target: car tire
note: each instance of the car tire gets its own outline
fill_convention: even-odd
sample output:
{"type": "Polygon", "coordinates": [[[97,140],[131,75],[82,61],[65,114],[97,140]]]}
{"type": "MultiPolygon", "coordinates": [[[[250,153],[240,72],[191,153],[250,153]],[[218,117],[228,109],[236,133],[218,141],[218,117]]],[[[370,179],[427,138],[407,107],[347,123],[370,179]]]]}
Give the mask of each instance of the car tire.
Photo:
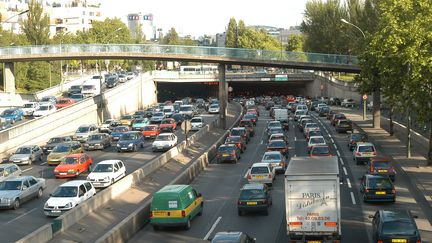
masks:
{"type": "Polygon", "coordinates": [[[189,230],[191,227],[191,222],[189,217],[184,227],[186,229],[184,230],[189,230]]]}
{"type": "Polygon", "coordinates": [[[16,210],[20,207],[20,201],[17,197],[17,200],[16,198],[13,204],[13,209],[16,210]]]}
{"type": "Polygon", "coordinates": [[[202,216],[203,212],[203,206],[204,208],[203,203],[201,203],[201,208],[197,215],[200,216],[202,216]]]}
{"type": "Polygon", "coordinates": [[[41,198],[43,195],[43,189],[41,188],[38,189],[37,198],[41,198]]]}
{"type": "Polygon", "coordinates": [[[113,185],[115,181],[114,182],[114,178],[112,178],[111,181],[111,185],[113,185]]]}
{"type": "Polygon", "coordinates": [[[141,146],[141,148],[144,148],[144,143],[142,143],[141,146]]]}
{"type": "Polygon", "coordinates": [[[363,195],[363,202],[367,203],[368,201],[366,195],[363,195]]]}
{"type": "Polygon", "coordinates": [[[39,156],[39,161],[42,162],[43,160],[42,155],[39,156]]]}
{"type": "Polygon", "coordinates": [[[238,210],[238,216],[243,216],[243,212],[240,210],[238,210]]]}

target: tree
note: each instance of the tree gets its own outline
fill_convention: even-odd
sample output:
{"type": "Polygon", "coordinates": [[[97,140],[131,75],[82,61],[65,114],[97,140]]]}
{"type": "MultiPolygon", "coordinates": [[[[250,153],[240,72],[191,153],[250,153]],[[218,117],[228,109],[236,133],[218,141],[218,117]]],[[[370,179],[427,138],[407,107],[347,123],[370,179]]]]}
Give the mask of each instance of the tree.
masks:
{"type": "Polygon", "coordinates": [[[303,50],[304,36],[302,35],[293,34],[289,36],[289,38],[288,43],[286,47],[286,51],[293,52],[302,52],[303,50]]]}
{"type": "Polygon", "coordinates": [[[180,43],[179,37],[177,32],[175,28],[173,26],[169,31],[164,37],[163,40],[163,44],[172,45],[179,45],[180,43]]]}
{"type": "Polygon", "coordinates": [[[29,42],[34,45],[43,45],[49,43],[49,18],[43,11],[43,7],[35,0],[31,0],[28,5],[27,19],[23,20],[22,27],[21,27],[23,32],[26,36],[29,42]]]}
{"type": "Polygon", "coordinates": [[[232,17],[229,22],[228,27],[226,34],[226,37],[225,46],[231,48],[237,48],[238,46],[238,38],[239,38],[237,34],[237,25],[236,21],[234,17],[232,17]]]}

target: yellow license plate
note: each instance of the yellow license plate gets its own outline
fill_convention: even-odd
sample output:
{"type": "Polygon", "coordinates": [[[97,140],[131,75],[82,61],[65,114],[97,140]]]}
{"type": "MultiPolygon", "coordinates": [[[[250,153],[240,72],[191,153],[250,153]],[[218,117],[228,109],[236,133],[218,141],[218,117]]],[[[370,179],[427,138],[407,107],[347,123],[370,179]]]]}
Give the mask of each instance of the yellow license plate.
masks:
{"type": "Polygon", "coordinates": [[[389,171],[387,170],[378,170],[378,172],[383,173],[385,173],[389,171]]]}
{"type": "Polygon", "coordinates": [[[321,241],[307,241],[307,243],[321,243],[321,241]]]}
{"type": "Polygon", "coordinates": [[[408,241],[405,239],[392,239],[392,241],[390,242],[395,243],[405,243],[408,241]]]}
{"type": "Polygon", "coordinates": [[[259,179],[263,179],[265,177],[263,176],[255,176],[255,178],[259,179]]]}
{"type": "Polygon", "coordinates": [[[223,154],[223,157],[229,157],[231,155],[229,154],[223,154]]]}
{"type": "Polygon", "coordinates": [[[168,215],[168,212],[162,211],[153,211],[152,214],[153,212],[153,216],[157,217],[166,216],[168,215]]]}
{"type": "Polygon", "coordinates": [[[378,191],[374,193],[378,195],[383,195],[387,193],[384,191],[378,191]]]}
{"type": "Polygon", "coordinates": [[[257,205],[257,202],[247,202],[247,205],[257,205]]]}

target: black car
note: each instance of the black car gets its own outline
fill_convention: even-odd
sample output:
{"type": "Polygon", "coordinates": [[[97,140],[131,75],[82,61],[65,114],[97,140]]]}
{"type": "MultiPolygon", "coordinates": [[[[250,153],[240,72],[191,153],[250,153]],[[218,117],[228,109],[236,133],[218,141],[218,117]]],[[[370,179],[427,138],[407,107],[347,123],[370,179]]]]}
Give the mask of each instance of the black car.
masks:
{"type": "Polygon", "coordinates": [[[254,238],[253,238],[247,234],[242,232],[217,232],[214,237],[211,241],[211,243],[255,243],[256,239],[254,238]]]}
{"type": "Polygon", "coordinates": [[[66,143],[64,142],[69,142],[73,140],[71,136],[60,136],[58,137],[54,137],[49,140],[46,144],[46,145],[42,147],[43,152],[46,154],[50,153],[54,148],[56,146],[59,144],[66,143]]]}
{"type": "Polygon", "coordinates": [[[240,191],[240,195],[238,201],[238,216],[242,216],[244,212],[264,212],[265,215],[268,215],[268,209],[272,203],[272,199],[269,191],[267,185],[259,183],[253,183],[251,184],[245,184],[240,191]]]}
{"type": "Polygon", "coordinates": [[[371,174],[365,174],[361,179],[360,187],[360,191],[363,195],[363,202],[376,201],[384,201],[395,202],[396,198],[396,191],[393,183],[391,179],[387,175],[371,174]]]}
{"type": "Polygon", "coordinates": [[[183,122],[185,119],[183,115],[181,114],[175,113],[177,114],[174,114],[170,117],[173,118],[176,122],[178,127],[179,126],[183,123],[183,122]]]}
{"type": "Polygon", "coordinates": [[[320,108],[319,111],[319,116],[322,117],[326,117],[329,112],[330,114],[330,108],[327,106],[320,108]]]}
{"type": "Polygon", "coordinates": [[[373,242],[392,243],[398,242],[405,243],[421,243],[421,238],[420,233],[415,222],[414,218],[417,218],[417,216],[413,216],[408,210],[378,210],[375,214],[368,217],[373,218],[372,225],[372,236],[373,242]]]}
{"type": "Polygon", "coordinates": [[[367,142],[368,138],[367,134],[363,133],[352,133],[351,135],[350,133],[349,139],[348,146],[351,151],[354,149],[358,141],[359,142],[367,142]]]}
{"type": "Polygon", "coordinates": [[[112,88],[118,85],[118,78],[115,76],[111,76],[107,78],[105,82],[106,83],[106,87],[111,88],[112,88]]]}

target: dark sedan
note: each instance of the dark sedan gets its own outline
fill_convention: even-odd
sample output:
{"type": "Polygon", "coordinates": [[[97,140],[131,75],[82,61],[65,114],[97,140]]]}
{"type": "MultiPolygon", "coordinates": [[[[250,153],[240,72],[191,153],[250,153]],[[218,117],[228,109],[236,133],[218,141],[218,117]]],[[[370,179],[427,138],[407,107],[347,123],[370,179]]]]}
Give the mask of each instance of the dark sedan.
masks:
{"type": "Polygon", "coordinates": [[[385,175],[375,175],[367,174],[362,177],[360,185],[360,191],[363,195],[363,202],[376,201],[386,201],[395,202],[396,198],[396,191],[393,183],[389,177],[385,175]]]}
{"type": "Polygon", "coordinates": [[[244,212],[264,212],[265,215],[268,215],[268,209],[272,203],[272,199],[269,191],[267,185],[263,184],[253,183],[244,185],[240,192],[240,195],[238,201],[238,216],[242,216],[244,212]]]}
{"type": "Polygon", "coordinates": [[[106,148],[111,146],[111,138],[109,134],[103,133],[97,133],[89,136],[83,146],[85,150],[102,150],[106,148]]]}
{"type": "Polygon", "coordinates": [[[144,146],[144,137],[142,133],[140,132],[125,132],[120,138],[117,144],[117,152],[130,151],[134,151],[134,152],[138,151],[139,147],[143,148],[144,146]]]}
{"type": "Polygon", "coordinates": [[[239,149],[236,145],[231,144],[227,144],[225,145],[221,145],[218,149],[216,157],[218,163],[227,162],[237,163],[240,158],[240,153],[241,153],[239,149]]]}
{"type": "Polygon", "coordinates": [[[288,145],[284,140],[280,140],[276,139],[277,140],[273,140],[269,141],[269,143],[267,147],[267,151],[278,151],[286,157],[288,156],[288,145]]]}

